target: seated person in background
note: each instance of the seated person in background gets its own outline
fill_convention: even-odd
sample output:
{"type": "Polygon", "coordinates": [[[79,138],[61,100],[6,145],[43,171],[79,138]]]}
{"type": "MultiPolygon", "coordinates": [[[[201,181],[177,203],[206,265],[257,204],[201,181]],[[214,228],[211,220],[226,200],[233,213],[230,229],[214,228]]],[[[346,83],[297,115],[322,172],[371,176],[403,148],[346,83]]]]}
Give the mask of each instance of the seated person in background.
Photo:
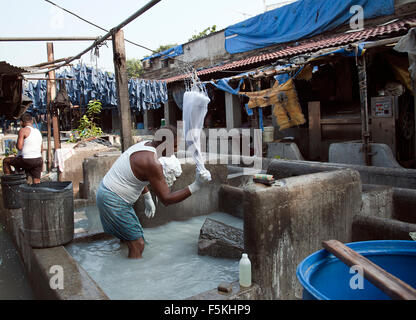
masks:
{"type": "Polygon", "coordinates": [[[17,146],[18,152],[18,156],[14,157],[8,157],[3,160],[3,170],[6,175],[12,173],[11,166],[12,166],[18,171],[25,171],[27,175],[31,176],[34,184],[39,184],[43,167],[42,151],[43,152],[42,136],[39,130],[33,127],[33,120],[31,114],[25,113],[21,118],[21,128],[18,133],[17,146]]]}

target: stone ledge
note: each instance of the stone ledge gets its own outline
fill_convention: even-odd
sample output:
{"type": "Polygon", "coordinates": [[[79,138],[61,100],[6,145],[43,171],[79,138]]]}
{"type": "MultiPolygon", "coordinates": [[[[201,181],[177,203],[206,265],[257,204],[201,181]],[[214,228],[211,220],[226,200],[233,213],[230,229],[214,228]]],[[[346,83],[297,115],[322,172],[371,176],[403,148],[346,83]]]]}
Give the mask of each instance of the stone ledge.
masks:
{"type": "Polygon", "coordinates": [[[231,293],[226,293],[218,291],[218,288],[204,292],[186,299],[185,300],[262,300],[262,291],[259,285],[253,283],[251,287],[245,288],[241,288],[238,281],[231,283],[232,289],[231,293]]]}

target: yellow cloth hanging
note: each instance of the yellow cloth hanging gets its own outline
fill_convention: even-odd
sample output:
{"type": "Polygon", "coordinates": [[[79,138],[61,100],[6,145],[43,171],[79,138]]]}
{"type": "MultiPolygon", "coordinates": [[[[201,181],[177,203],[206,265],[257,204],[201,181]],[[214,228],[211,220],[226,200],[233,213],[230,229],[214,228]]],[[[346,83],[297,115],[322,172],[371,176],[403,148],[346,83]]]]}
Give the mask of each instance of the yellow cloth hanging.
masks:
{"type": "Polygon", "coordinates": [[[285,84],[281,85],[277,82],[272,88],[265,90],[254,92],[240,92],[240,94],[248,96],[250,100],[249,99],[248,107],[252,109],[258,107],[263,108],[274,104],[274,109],[273,114],[276,116],[280,131],[306,123],[306,120],[302,112],[297,96],[296,90],[294,84],[293,79],[289,79],[285,84]]]}

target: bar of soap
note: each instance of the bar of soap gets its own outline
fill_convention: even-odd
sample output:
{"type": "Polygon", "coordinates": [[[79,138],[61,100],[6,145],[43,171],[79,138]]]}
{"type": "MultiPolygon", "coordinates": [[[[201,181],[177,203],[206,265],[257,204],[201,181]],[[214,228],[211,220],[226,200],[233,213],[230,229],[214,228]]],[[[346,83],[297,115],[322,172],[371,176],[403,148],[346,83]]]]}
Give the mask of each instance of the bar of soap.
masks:
{"type": "Polygon", "coordinates": [[[232,292],[232,284],[228,283],[220,283],[218,286],[218,290],[219,292],[230,293],[232,292]]]}

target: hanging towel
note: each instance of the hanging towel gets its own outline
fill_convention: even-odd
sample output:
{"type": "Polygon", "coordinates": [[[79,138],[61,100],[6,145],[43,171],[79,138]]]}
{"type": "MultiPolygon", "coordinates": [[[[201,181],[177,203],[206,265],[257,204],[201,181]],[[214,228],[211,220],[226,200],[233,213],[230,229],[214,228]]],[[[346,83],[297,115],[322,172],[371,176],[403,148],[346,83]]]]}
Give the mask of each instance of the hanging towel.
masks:
{"type": "Polygon", "coordinates": [[[58,167],[60,172],[64,172],[65,167],[64,162],[68,159],[72,157],[75,153],[74,149],[70,148],[65,148],[67,149],[58,149],[55,151],[54,164],[55,167],[58,167]]]}

